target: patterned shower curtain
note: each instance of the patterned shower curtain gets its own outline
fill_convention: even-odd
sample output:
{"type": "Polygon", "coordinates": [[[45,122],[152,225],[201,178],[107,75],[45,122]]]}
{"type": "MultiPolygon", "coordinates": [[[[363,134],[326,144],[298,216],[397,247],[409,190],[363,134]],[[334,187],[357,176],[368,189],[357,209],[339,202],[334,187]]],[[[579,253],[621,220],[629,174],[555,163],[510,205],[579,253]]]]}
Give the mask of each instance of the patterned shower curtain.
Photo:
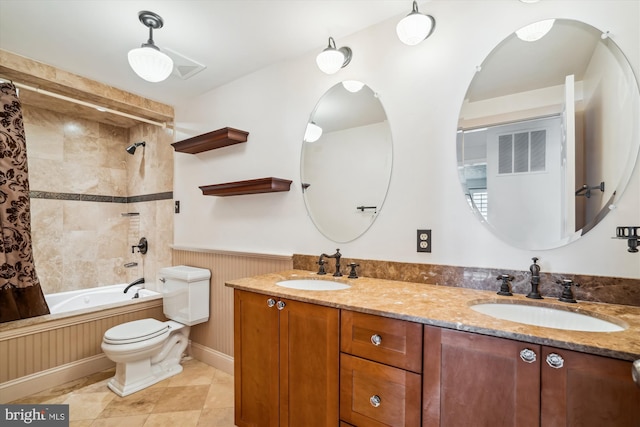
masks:
{"type": "Polygon", "coordinates": [[[8,321],[48,314],[49,310],[43,294],[34,266],[31,240],[31,226],[27,155],[21,105],[18,99],[16,88],[12,83],[0,83],[0,228],[2,235],[2,244],[0,244],[0,322],[8,321]]]}

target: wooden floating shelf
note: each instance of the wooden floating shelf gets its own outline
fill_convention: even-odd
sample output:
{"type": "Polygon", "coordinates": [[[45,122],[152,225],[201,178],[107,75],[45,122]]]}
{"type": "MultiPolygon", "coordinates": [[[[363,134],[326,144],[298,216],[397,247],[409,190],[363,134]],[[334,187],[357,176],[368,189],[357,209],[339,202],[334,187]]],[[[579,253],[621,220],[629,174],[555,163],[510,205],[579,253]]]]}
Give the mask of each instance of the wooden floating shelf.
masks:
{"type": "Polygon", "coordinates": [[[184,153],[195,154],[236,144],[246,142],[249,132],[244,131],[228,127],[173,143],[172,144],[175,151],[184,153]]]}
{"type": "Polygon", "coordinates": [[[289,191],[292,181],[272,177],[264,178],[211,185],[203,186],[198,187],[202,190],[203,195],[214,196],[229,196],[276,192],[280,192],[289,191]]]}

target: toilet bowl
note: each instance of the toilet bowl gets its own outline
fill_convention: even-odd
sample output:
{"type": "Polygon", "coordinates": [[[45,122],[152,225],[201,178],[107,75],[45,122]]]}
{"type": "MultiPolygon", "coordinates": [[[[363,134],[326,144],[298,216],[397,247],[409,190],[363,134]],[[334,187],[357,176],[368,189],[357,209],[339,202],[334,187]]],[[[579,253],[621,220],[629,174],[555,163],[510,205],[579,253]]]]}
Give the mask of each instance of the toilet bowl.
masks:
{"type": "Polygon", "coordinates": [[[182,372],[180,362],[188,344],[190,326],[207,321],[209,314],[209,270],[183,266],[160,269],[159,280],[164,285],[162,290],[164,313],[166,317],[174,320],[162,321],[150,318],[132,321],[115,326],[105,332],[101,346],[103,351],[108,358],[116,363],[116,374],[108,383],[108,387],[117,394],[123,397],[148,387],[162,380],[182,372]]]}

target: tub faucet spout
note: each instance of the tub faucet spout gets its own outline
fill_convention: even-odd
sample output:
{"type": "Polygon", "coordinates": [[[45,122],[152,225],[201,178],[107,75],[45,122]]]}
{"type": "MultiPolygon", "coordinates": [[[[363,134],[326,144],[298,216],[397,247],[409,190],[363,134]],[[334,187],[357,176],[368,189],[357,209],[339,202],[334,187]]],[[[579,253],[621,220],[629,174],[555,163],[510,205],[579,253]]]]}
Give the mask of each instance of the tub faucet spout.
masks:
{"type": "Polygon", "coordinates": [[[143,278],[140,278],[132,282],[124,289],[124,293],[126,294],[129,289],[133,286],[142,284],[146,283],[145,282],[144,276],[143,278]]]}

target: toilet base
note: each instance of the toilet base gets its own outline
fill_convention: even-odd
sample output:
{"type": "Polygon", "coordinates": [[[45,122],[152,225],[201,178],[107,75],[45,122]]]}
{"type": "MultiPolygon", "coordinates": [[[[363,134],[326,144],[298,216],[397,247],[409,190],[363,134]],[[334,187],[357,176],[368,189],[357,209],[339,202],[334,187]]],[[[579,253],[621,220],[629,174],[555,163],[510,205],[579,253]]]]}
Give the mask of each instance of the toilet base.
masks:
{"type": "MultiPolygon", "coordinates": [[[[108,388],[118,395],[124,397],[153,385],[163,380],[183,372],[183,368],[181,364],[174,365],[167,369],[160,369],[160,366],[155,366],[159,369],[152,369],[152,367],[137,366],[139,362],[134,363],[117,363],[116,368],[116,375],[108,381],[108,388]],[[146,371],[149,375],[132,375],[133,371],[146,371]]],[[[145,362],[150,365],[149,359],[140,362],[145,362]]]]}
{"type": "Polygon", "coordinates": [[[113,392],[122,397],[129,395],[182,372],[183,368],[180,363],[188,344],[189,327],[169,320],[168,323],[171,333],[164,343],[156,348],[152,347],[136,354],[145,356],[137,360],[133,357],[118,357],[110,351],[106,352],[111,349],[103,344],[104,353],[113,360],[126,360],[116,362],[116,372],[114,377],[108,382],[108,386],[113,392]]]}

